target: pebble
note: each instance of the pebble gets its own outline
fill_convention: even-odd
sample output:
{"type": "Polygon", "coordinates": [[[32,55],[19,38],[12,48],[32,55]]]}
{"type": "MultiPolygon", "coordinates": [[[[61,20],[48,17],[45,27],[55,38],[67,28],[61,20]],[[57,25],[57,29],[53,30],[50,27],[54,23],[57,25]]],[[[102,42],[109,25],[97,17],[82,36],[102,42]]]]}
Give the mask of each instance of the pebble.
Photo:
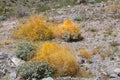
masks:
{"type": "Polygon", "coordinates": [[[16,77],[16,72],[13,72],[10,74],[10,78],[14,80],[16,77]]]}
{"type": "Polygon", "coordinates": [[[7,54],[5,54],[2,52],[0,52],[0,59],[4,59],[7,58],[7,54]]]}
{"type": "Polygon", "coordinates": [[[0,70],[0,76],[2,76],[6,74],[2,71],[4,70],[0,70]]]}
{"type": "Polygon", "coordinates": [[[25,62],[25,61],[22,60],[16,57],[12,57],[11,60],[15,65],[16,66],[17,66],[25,62]]]}
{"type": "Polygon", "coordinates": [[[115,70],[114,68],[114,73],[119,74],[120,74],[120,68],[116,68],[115,70]]]}
{"type": "Polygon", "coordinates": [[[44,78],[41,80],[55,80],[51,77],[47,77],[49,78],[44,78]]]}
{"type": "Polygon", "coordinates": [[[113,73],[109,75],[109,78],[117,78],[119,76],[117,74],[113,73]]]}

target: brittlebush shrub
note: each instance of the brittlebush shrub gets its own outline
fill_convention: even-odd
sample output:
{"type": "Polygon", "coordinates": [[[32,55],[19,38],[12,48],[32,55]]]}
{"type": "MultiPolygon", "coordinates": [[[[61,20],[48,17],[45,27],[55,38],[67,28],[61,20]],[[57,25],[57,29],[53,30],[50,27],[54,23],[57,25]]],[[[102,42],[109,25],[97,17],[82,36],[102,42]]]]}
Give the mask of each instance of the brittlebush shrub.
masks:
{"type": "Polygon", "coordinates": [[[45,42],[37,51],[36,56],[32,59],[35,60],[44,60],[49,62],[56,70],[56,72],[55,76],[69,76],[67,75],[71,76],[75,76],[77,74],[78,64],[77,64],[75,56],[72,54],[68,48],[59,44],[52,42],[45,42]]]}
{"type": "Polygon", "coordinates": [[[40,79],[52,76],[54,72],[54,69],[48,62],[44,61],[30,61],[25,63],[24,63],[20,65],[17,67],[16,66],[16,71],[17,75],[26,80],[28,80],[26,79],[32,80],[32,78],[36,78],[36,80],[40,80],[40,79]]]}
{"type": "Polygon", "coordinates": [[[81,35],[80,30],[81,29],[70,21],[72,20],[66,19],[63,24],[61,24],[56,27],[55,27],[53,31],[55,36],[63,39],[66,41],[69,41],[79,39],[81,35]]]}
{"type": "Polygon", "coordinates": [[[30,60],[35,54],[35,47],[36,49],[35,44],[34,46],[32,42],[24,41],[20,41],[22,42],[18,42],[16,45],[15,50],[15,55],[19,58],[26,61],[30,60]]]}
{"type": "Polygon", "coordinates": [[[52,31],[45,21],[42,17],[43,16],[39,16],[34,14],[35,15],[31,15],[29,19],[28,23],[25,24],[20,27],[19,29],[15,30],[15,32],[13,34],[14,37],[19,38],[30,40],[35,40],[33,41],[38,40],[47,40],[53,38],[53,34],[52,31]]]}

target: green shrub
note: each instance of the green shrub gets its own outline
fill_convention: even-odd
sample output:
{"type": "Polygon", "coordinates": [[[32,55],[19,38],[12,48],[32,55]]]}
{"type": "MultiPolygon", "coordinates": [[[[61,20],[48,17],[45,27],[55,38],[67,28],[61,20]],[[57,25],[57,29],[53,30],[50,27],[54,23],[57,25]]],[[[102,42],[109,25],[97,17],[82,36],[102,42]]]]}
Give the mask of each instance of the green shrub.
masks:
{"type": "Polygon", "coordinates": [[[81,16],[75,16],[74,20],[77,21],[82,21],[83,19],[83,17],[81,16]]]}
{"type": "Polygon", "coordinates": [[[16,70],[17,75],[26,80],[27,79],[33,79],[31,78],[41,79],[47,77],[52,76],[52,75],[54,72],[54,68],[50,66],[48,62],[44,61],[39,62],[37,61],[32,61],[25,63],[17,67],[16,70]]]}
{"type": "Polygon", "coordinates": [[[30,59],[34,56],[35,52],[35,47],[34,46],[31,42],[23,41],[21,42],[20,42],[16,44],[15,53],[17,57],[22,59],[23,60],[28,60],[30,59]]]}

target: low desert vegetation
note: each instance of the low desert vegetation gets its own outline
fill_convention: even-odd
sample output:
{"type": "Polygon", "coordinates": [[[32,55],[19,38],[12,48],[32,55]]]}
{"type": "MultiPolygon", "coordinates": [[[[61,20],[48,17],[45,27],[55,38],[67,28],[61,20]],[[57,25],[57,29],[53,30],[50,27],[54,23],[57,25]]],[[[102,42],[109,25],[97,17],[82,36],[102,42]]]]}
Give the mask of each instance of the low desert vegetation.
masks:
{"type": "Polygon", "coordinates": [[[82,49],[81,48],[80,53],[81,56],[89,61],[91,58],[90,54],[86,49],[82,49]]]}
{"type": "Polygon", "coordinates": [[[113,47],[115,47],[120,46],[120,43],[116,41],[113,41],[109,44],[113,47]]]}
{"type": "Polygon", "coordinates": [[[81,37],[82,39],[80,30],[79,26],[75,25],[70,19],[66,19],[63,23],[59,23],[59,24],[54,22],[54,23],[47,22],[47,21],[44,16],[41,16],[34,14],[30,16],[29,19],[22,19],[19,21],[20,22],[16,24],[16,28],[13,32],[12,35],[14,38],[23,39],[35,41],[42,41],[49,40],[55,38],[64,39],[62,40],[68,41],[72,41],[76,40],[76,41],[81,39],[81,37]]]}
{"type": "Polygon", "coordinates": [[[37,13],[40,12],[41,12],[52,9],[53,8],[57,8],[64,7],[69,5],[71,6],[76,4],[77,2],[77,0],[34,0],[36,1],[32,0],[20,0],[22,1],[16,0],[10,0],[12,1],[6,0],[1,0],[0,3],[0,15],[2,15],[8,17],[13,16],[13,15],[18,17],[22,17],[28,15],[28,13],[32,13],[33,11],[37,13]]]}
{"type": "Polygon", "coordinates": [[[16,45],[15,51],[15,55],[19,58],[26,61],[30,60],[35,54],[35,47],[32,42],[24,41],[20,41],[22,42],[18,42],[16,45]]]}
{"type": "Polygon", "coordinates": [[[86,0],[87,3],[93,3],[104,2],[109,1],[107,0],[86,0]]]}
{"type": "MultiPolygon", "coordinates": [[[[7,80],[11,79],[30,80],[40,80],[44,78],[48,78],[49,77],[55,79],[59,78],[62,80],[64,77],[72,80],[73,78],[80,79],[88,78],[94,79],[102,79],[104,72],[110,79],[112,75],[109,67],[117,68],[116,62],[115,65],[109,65],[118,61],[119,55],[119,51],[120,43],[118,38],[119,36],[119,22],[120,4],[119,0],[61,0],[0,0],[0,56],[2,61],[0,71],[0,79],[7,80]],[[8,68],[7,72],[5,66],[9,67],[8,68]],[[11,52],[13,54],[7,54],[11,52]],[[9,70],[10,67],[13,70],[9,70]],[[79,41],[84,40],[85,41],[79,41]],[[39,14],[40,11],[40,16],[39,14]]],[[[113,70],[115,74],[116,78],[120,75],[113,70]]]]}
{"type": "Polygon", "coordinates": [[[109,1],[108,6],[111,11],[115,11],[119,9],[120,7],[120,2],[116,0],[115,2],[110,2],[109,1]]]}
{"type": "Polygon", "coordinates": [[[90,71],[86,71],[84,67],[80,67],[77,62],[75,55],[66,47],[68,46],[63,45],[53,42],[47,42],[49,41],[44,42],[40,45],[34,49],[33,50],[33,46],[30,42],[26,41],[21,41],[23,42],[18,43],[18,45],[17,45],[15,50],[16,54],[17,57],[22,59],[23,60],[28,61],[22,64],[17,67],[16,66],[16,70],[17,76],[19,76],[24,79],[30,79],[34,78],[39,79],[51,76],[54,77],[73,76],[72,77],[78,76],[85,77],[89,77],[93,74],[90,73],[90,71]]]}
{"type": "Polygon", "coordinates": [[[23,25],[18,29],[13,32],[13,37],[23,39],[35,41],[44,40],[48,40],[53,38],[53,34],[50,28],[47,24],[43,18],[44,17],[41,17],[37,15],[34,14],[30,16],[28,23],[27,23],[23,25]]]}
{"type": "Polygon", "coordinates": [[[52,76],[55,70],[54,69],[48,62],[44,61],[31,61],[24,63],[18,66],[16,69],[17,76],[19,76],[24,79],[27,80],[25,79],[29,79],[36,78],[38,80],[44,78],[52,76]]]}
{"type": "Polygon", "coordinates": [[[92,56],[97,55],[95,54],[99,54],[100,51],[99,48],[95,48],[91,50],[85,49],[81,49],[79,50],[79,54],[78,55],[84,58],[88,61],[90,61],[92,56]]]}
{"type": "Polygon", "coordinates": [[[0,40],[0,45],[8,45],[14,43],[14,41],[13,40],[5,39],[4,40],[0,40]]]}
{"type": "Polygon", "coordinates": [[[108,6],[109,10],[114,14],[112,15],[110,16],[115,19],[119,19],[120,17],[119,13],[120,15],[120,4],[119,0],[115,0],[114,2],[110,1],[108,4],[108,6]]]}
{"type": "Polygon", "coordinates": [[[59,44],[52,42],[44,42],[46,43],[42,43],[44,44],[39,47],[41,48],[38,48],[37,52],[34,58],[32,59],[35,60],[41,60],[39,61],[43,60],[48,61],[55,69],[56,67],[56,72],[55,76],[75,76],[77,74],[78,66],[76,59],[72,52],[65,46],[63,46],[59,44]]]}
{"type": "Polygon", "coordinates": [[[72,22],[70,19],[66,19],[63,23],[54,28],[54,31],[53,32],[56,37],[64,39],[66,41],[79,40],[81,36],[80,28],[76,25],[73,23],[72,22]]]}

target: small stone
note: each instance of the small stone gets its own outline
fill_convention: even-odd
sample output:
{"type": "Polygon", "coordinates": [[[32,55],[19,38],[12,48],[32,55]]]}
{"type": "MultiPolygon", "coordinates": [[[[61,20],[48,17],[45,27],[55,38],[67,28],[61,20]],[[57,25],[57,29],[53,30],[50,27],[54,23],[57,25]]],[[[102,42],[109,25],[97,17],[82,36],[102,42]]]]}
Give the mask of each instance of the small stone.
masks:
{"type": "Polygon", "coordinates": [[[101,80],[101,77],[98,77],[97,80],[101,80]]]}
{"type": "Polygon", "coordinates": [[[10,73],[14,71],[13,70],[10,66],[7,65],[5,68],[6,71],[10,73]]]}
{"type": "Polygon", "coordinates": [[[70,8],[72,6],[69,5],[66,7],[70,8]]]}
{"type": "Polygon", "coordinates": [[[44,78],[41,80],[55,80],[51,77],[47,77],[49,78],[44,78]]]}
{"type": "Polygon", "coordinates": [[[4,59],[8,57],[6,53],[5,55],[3,52],[0,52],[0,59],[4,59]]]}
{"type": "Polygon", "coordinates": [[[11,60],[16,66],[17,66],[25,62],[25,61],[22,60],[16,57],[12,57],[11,60]]]}
{"type": "Polygon", "coordinates": [[[1,69],[0,71],[0,76],[6,75],[5,74],[1,69]]]}
{"type": "Polygon", "coordinates": [[[16,73],[14,72],[13,71],[10,75],[11,80],[12,79],[15,79],[16,77],[16,73]]]}
{"type": "Polygon", "coordinates": [[[108,76],[111,78],[117,78],[119,76],[117,74],[113,73],[108,76]]]}
{"type": "Polygon", "coordinates": [[[120,73],[118,75],[120,78],[120,73]]]}
{"type": "Polygon", "coordinates": [[[118,74],[120,73],[120,68],[116,68],[115,70],[114,68],[114,72],[118,74]]]}
{"type": "Polygon", "coordinates": [[[76,10],[75,9],[71,9],[71,13],[75,13],[76,10]]]}
{"type": "Polygon", "coordinates": [[[32,80],[36,80],[36,78],[32,78],[32,80]]]}
{"type": "Polygon", "coordinates": [[[0,16],[0,20],[5,20],[6,18],[6,16],[0,16]]]}
{"type": "Polygon", "coordinates": [[[61,11],[56,12],[60,15],[61,15],[65,12],[61,11]]]}

